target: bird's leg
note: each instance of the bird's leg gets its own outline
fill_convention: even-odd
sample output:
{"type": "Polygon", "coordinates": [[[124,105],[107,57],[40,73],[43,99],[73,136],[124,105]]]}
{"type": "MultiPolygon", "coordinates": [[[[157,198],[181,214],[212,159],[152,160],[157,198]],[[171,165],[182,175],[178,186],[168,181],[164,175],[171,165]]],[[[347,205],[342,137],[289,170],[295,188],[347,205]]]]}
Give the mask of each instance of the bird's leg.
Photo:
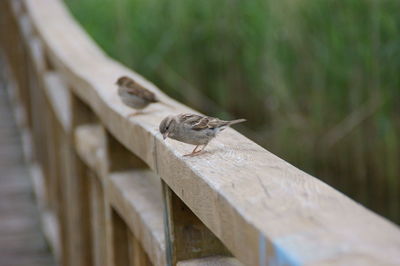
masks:
{"type": "Polygon", "coordinates": [[[208,144],[207,142],[206,144],[205,144],[200,148],[202,149],[197,150],[197,148],[201,145],[197,145],[192,152],[192,153],[185,155],[183,156],[192,156],[197,155],[203,151],[208,144]]]}
{"type": "Polygon", "coordinates": [[[205,148],[208,144],[207,142],[206,144],[204,144],[202,148],[200,148],[202,149],[196,152],[198,153],[204,150],[205,148]]]}
{"type": "Polygon", "coordinates": [[[184,155],[185,156],[191,156],[195,155],[200,151],[196,151],[197,149],[200,145],[197,145],[192,152],[192,153],[184,155]]]}

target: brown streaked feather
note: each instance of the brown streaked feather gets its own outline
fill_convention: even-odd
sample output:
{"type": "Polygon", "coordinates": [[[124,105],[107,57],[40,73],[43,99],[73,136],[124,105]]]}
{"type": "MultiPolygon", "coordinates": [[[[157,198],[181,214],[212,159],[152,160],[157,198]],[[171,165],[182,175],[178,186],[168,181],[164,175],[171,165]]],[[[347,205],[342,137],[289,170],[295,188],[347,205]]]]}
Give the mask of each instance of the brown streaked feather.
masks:
{"type": "Polygon", "coordinates": [[[189,114],[182,114],[180,117],[180,122],[183,123],[187,124],[191,126],[193,130],[200,130],[208,128],[214,128],[228,123],[227,121],[223,121],[216,118],[198,115],[196,114],[191,114],[187,113],[189,114]]]}
{"type": "Polygon", "coordinates": [[[186,114],[181,114],[179,117],[179,121],[180,123],[184,123],[192,125],[197,123],[203,116],[201,116],[196,114],[184,113],[186,114]]]}
{"type": "Polygon", "coordinates": [[[181,114],[178,122],[180,123],[184,123],[190,125],[192,129],[197,131],[209,128],[212,129],[217,128],[221,128],[232,125],[238,123],[246,121],[245,119],[240,119],[229,121],[221,120],[217,118],[205,116],[203,116],[195,114],[185,113],[187,114],[181,114]]]}
{"type": "Polygon", "coordinates": [[[142,87],[138,84],[134,83],[135,84],[127,84],[126,87],[127,88],[127,92],[131,94],[144,99],[150,102],[158,102],[158,100],[153,92],[150,91],[142,87]]]}
{"type": "Polygon", "coordinates": [[[198,122],[194,124],[193,123],[192,128],[194,130],[202,130],[200,129],[210,128],[210,123],[212,120],[211,121],[209,117],[203,117],[196,121],[198,122]]]}
{"type": "Polygon", "coordinates": [[[208,126],[209,128],[213,128],[222,127],[227,125],[231,122],[229,121],[221,120],[217,118],[214,118],[209,121],[208,126]]]}

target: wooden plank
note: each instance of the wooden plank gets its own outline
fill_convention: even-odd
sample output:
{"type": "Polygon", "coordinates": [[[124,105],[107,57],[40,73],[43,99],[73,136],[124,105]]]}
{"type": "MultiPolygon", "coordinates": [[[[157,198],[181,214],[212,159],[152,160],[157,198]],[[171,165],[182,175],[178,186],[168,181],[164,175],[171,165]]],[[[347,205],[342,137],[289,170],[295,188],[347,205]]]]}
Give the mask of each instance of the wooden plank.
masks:
{"type": "Polygon", "coordinates": [[[58,184],[60,176],[59,170],[60,164],[60,160],[58,151],[59,147],[57,131],[58,122],[50,105],[48,98],[45,98],[45,107],[43,117],[45,120],[45,130],[47,134],[46,146],[47,148],[45,165],[41,166],[45,168],[46,191],[49,198],[46,204],[49,210],[54,213],[57,213],[58,209],[59,201],[58,197],[59,193],[58,184]]]}
{"type": "Polygon", "coordinates": [[[52,252],[56,258],[60,258],[61,254],[61,247],[59,223],[57,216],[54,213],[50,212],[42,212],[41,214],[42,222],[43,226],[42,227],[47,240],[50,244],[51,249],[52,247],[52,252]]]}
{"type": "Polygon", "coordinates": [[[128,237],[128,231],[127,227],[125,223],[119,215],[114,211],[112,213],[113,242],[114,256],[114,265],[123,266],[129,266],[129,258],[128,237]]]}
{"type": "Polygon", "coordinates": [[[164,202],[164,215],[166,218],[166,223],[165,227],[166,233],[167,256],[168,264],[174,265],[179,261],[217,255],[230,255],[230,253],[222,243],[212,233],[175,194],[164,182],[162,183],[164,202]]]}
{"type": "Polygon", "coordinates": [[[93,171],[90,178],[91,196],[91,201],[90,199],[91,207],[91,222],[92,244],[93,264],[96,266],[100,266],[107,265],[106,234],[106,227],[105,204],[103,188],[100,180],[96,177],[93,171]]]}
{"type": "MultiPolygon", "coordinates": [[[[65,196],[64,201],[67,202],[66,207],[66,223],[67,227],[66,230],[69,237],[68,242],[68,256],[70,265],[79,266],[92,265],[91,227],[90,192],[90,175],[88,168],[73,149],[73,137],[70,133],[67,137],[67,142],[65,146],[65,162],[66,166],[64,170],[65,171],[64,188],[65,196]]],[[[93,120],[93,115],[88,107],[77,98],[71,97],[72,112],[72,130],[80,125],[93,120]]]]}
{"type": "MultiPolygon", "coordinates": [[[[100,181],[105,190],[103,199],[91,200],[97,202],[95,206],[105,201],[105,204],[108,205],[108,191],[110,186],[108,183],[108,171],[111,170],[131,168],[135,166],[143,167],[143,163],[139,161],[114,139],[107,135],[107,142],[105,137],[105,133],[102,127],[96,124],[85,124],[76,128],[75,133],[75,147],[80,157],[93,171],[97,173],[95,178],[99,178],[98,182],[100,181]]],[[[147,256],[141,253],[140,244],[135,236],[129,230],[128,235],[129,251],[129,259],[133,265],[146,261],[147,256]]],[[[122,252],[118,251],[117,254],[107,254],[107,257],[114,257],[113,261],[109,262],[118,265],[124,257],[125,251],[122,252]]],[[[99,251],[97,249],[98,245],[95,240],[93,250],[95,260],[99,251]]],[[[96,224],[96,220],[103,218],[97,213],[93,219],[93,223],[96,224]]],[[[104,228],[106,229],[111,226],[115,232],[114,224],[109,225],[106,221],[104,228]]],[[[108,241],[107,231],[105,233],[104,244],[108,241]]],[[[115,252],[115,241],[108,248],[112,248],[115,252]]],[[[105,247],[101,247],[105,249],[102,255],[110,252],[105,247]]],[[[100,261],[105,261],[109,259],[102,258],[100,261]]],[[[98,208],[92,205],[92,210],[98,208]]],[[[117,220],[117,226],[121,226],[117,220]]],[[[119,242],[118,247],[122,248],[119,242]]],[[[117,229],[117,234],[121,233],[117,229]]],[[[95,231],[93,237],[96,238],[95,231]]],[[[129,223],[136,223],[134,221],[129,223]]]]}
{"type": "Polygon", "coordinates": [[[240,262],[233,258],[229,257],[217,256],[212,256],[214,257],[209,257],[205,258],[197,259],[182,261],[177,263],[177,266],[239,266],[244,265],[240,263],[240,262]]]}
{"type": "Polygon", "coordinates": [[[69,202],[66,196],[65,186],[66,182],[65,179],[68,178],[67,172],[69,172],[65,169],[69,167],[68,162],[68,144],[69,146],[68,137],[69,134],[63,128],[59,120],[55,129],[56,146],[57,166],[56,165],[57,173],[57,197],[58,207],[57,211],[58,223],[59,227],[58,229],[60,237],[59,238],[60,251],[59,255],[59,259],[62,265],[69,265],[69,256],[68,258],[69,250],[69,240],[67,220],[67,211],[69,202]]]}
{"type": "Polygon", "coordinates": [[[42,171],[40,167],[37,163],[32,163],[29,168],[31,177],[32,178],[33,188],[39,209],[45,209],[45,194],[44,189],[45,191],[44,179],[42,171]]]}
{"type": "Polygon", "coordinates": [[[32,36],[27,42],[27,46],[30,57],[31,62],[34,67],[34,72],[38,74],[44,73],[46,68],[45,69],[45,64],[43,46],[40,39],[36,36],[32,36]]]}
{"type": "Polygon", "coordinates": [[[128,234],[129,255],[129,258],[130,266],[151,266],[153,265],[150,260],[148,256],[144,250],[141,244],[135,236],[129,231],[128,234]]]}
{"type": "Polygon", "coordinates": [[[101,234],[99,236],[93,231],[93,251],[95,262],[98,266],[101,260],[105,265],[113,266],[115,263],[116,256],[120,257],[120,254],[114,254],[115,249],[114,244],[114,238],[113,211],[111,208],[108,198],[108,171],[109,165],[106,150],[106,141],[104,129],[99,124],[82,124],[75,129],[74,134],[74,141],[75,147],[79,156],[94,173],[94,178],[99,180],[93,180],[90,182],[95,183],[100,182],[100,187],[96,188],[97,192],[93,191],[92,200],[92,218],[94,224],[99,224],[99,227],[103,227],[101,234]],[[99,254],[98,247],[105,249],[103,254],[99,254]],[[99,245],[96,239],[100,237],[103,244],[99,245]],[[96,195],[100,196],[100,199],[95,200],[96,195]],[[95,213],[96,209],[102,213],[95,213]],[[105,219],[102,221],[98,221],[98,219],[105,219]]]}
{"type": "Polygon", "coordinates": [[[154,265],[166,265],[164,232],[162,208],[161,194],[161,190],[159,182],[153,174],[149,172],[140,170],[125,172],[113,173],[110,178],[109,186],[108,190],[111,204],[126,223],[130,230],[146,252],[149,258],[154,265]]]}
{"type": "Polygon", "coordinates": [[[67,179],[72,175],[72,171],[70,167],[71,149],[71,142],[68,134],[65,131],[61,130],[59,132],[59,154],[61,162],[60,169],[61,176],[59,181],[59,185],[61,189],[59,197],[60,203],[59,219],[60,223],[60,229],[62,252],[61,257],[62,265],[71,265],[71,259],[70,255],[72,254],[71,249],[72,244],[71,241],[72,236],[70,234],[69,228],[70,216],[69,218],[70,211],[68,207],[70,203],[69,198],[69,189],[68,187],[71,182],[67,179]]]}
{"type": "Polygon", "coordinates": [[[23,14],[23,10],[22,1],[20,0],[13,0],[15,1],[11,1],[11,4],[10,2],[12,9],[12,10],[14,13],[16,17],[17,17],[23,14]]]}
{"type": "Polygon", "coordinates": [[[108,194],[107,190],[104,189],[104,199],[105,227],[105,234],[106,256],[106,262],[105,260],[106,265],[110,266],[118,266],[116,265],[115,265],[114,252],[113,230],[113,213],[114,211],[109,203],[108,194]]]}
{"type": "Polygon", "coordinates": [[[33,34],[33,30],[32,25],[30,21],[30,19],[27,14],[22,14],[24,15],[19,16],[17,20],[21,34],[21,36],[24,40],[25,41],[25,45],[27,45],[28,41],[32,36],[33,34]]]}
{"type": "Polygon", "coordinates": [[[370,265],[383,264],[400,264],[400,231],[397,226],[374,214],[325,184],[290,165],[233,130],[226,130],[208,146],[207,153],[193,158],[181,157],[191,148],[186,145],[172,141],[163,141],[157,130],[160,121],[167,115],[192,110],[174,102],[175,109],[157,105],[148,108],[154,112],[127,120],[126,115],[131,111],[120,103],[113,84],[118,76],[126,74],[133,77],[145,87],[157,93],[162,100],[174,104],[154,86],[139,76],[106,57],[88,37],[66,11],[61,1],[51,0],[25,0],[32,21],[58,70],[72,87],[73,92],[88,104],[113,136],[154,170],[176,194],[225,245],[235,257],[249,265],[264,265],[268,263],[305,264],[322,264],[334,261],[351,262],[360,258],[369,258],[370,265]]]}
{"type": "MultiPolygon", "coordinates": [[[[24,32],[28,32],[26,33],[29,34],[30,24],[26,15],[21,14],[21,21],[18,16],[13,16],[10,9],[8,12],[11,19],[10,21],[11,23],[7,26],[11,32],[6,33],[7,39],[5,42],[9,45],[7,54],[10,54],[10,64],[12,67],[13,71],[12,71],[15,76],[15,80],[18,84],[17,91],[19,98],[24,105],[25,108],[29,111],[31,110],[30,95],[30,91],[29,74],[28,69],[26,66],[28,63],[28,54],[25,48],[24,37],[24,32]]],[[[32,121],[30,116],[26,116],[26,121],[29,126],[32,126],[33,121],[32,121]]],[[[15,7],[15,3],[21,1],[7,1],[10,5],[15,7]]],[[[22,9],[18,8],[20,11],[16,10],[16,12],[22,13],[22,9]]],[[[20,4],[17,5],[21,6],[20,4]]]]}
{"type": "Polygon", "coordinates": [[[40,167],[38,164],[33,164],[29,166],[30,170],[30,174],[32,178],[33,183],[33,187],[39,209],[41,212],[41,221],[43,230],[53,252],[56,258],[60,258],[61,254],[61,247],[63,244],[61,241],[59,222],[60,222],[55,215],[55,214],[49,211],[45,202],[44,193],[44,177],[40,167]]]}
{"type": "Polygon", "coordinates": [[[96,124],[84,124],[77,127],[75,131],[74,138],[75,147],[77,152],[80,157],[85,163],[90,168],[97,173],[97,177],[103,177],[107,174],[108,170],[108,166],[106,154],[105,138],[103,129],[100,125],[96,124]]]}
{"type": "Polygon", "coordinates": [[[55,72],[45,72],[43,77],[44,83],[44,89],[52,110],[56,116],[58,121],[61,123],[65,132],[69,132],[71,127],[71,110],[70,93],[64,82],[59,75],[55,72]]]}
{"type": "Polygon", "coordinates": [[[91,230],[90,211],[90,206],[89,202],[90,196],[89,179],[87,173],[87,169],[83,162],[78,157],[78,156],[71,151],[71,157],[69,160],[69,167],[73,167],[67,176],[65,184],[65,190],[67,203],[67,223],[67,232],[69,236],[68,246],[70,265],[83,266],[92,264],[91,230]]]}

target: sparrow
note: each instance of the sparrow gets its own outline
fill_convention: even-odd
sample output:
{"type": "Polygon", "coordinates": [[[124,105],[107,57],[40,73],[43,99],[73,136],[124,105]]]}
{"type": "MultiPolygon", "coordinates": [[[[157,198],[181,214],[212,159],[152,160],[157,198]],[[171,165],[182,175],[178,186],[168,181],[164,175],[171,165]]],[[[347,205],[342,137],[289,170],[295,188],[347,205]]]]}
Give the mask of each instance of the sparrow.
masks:
{"type": "Polygon", "coordinates": [[[145,108],[152,103],[161,103],[154,93],[150,91],[134,81],[134,80],[126,76],[122,76],[116,81],[116,85],[118,85],[118,94],[123,103],[128,106],[134,109],[139,110],[126,116],[129,117],[138,114],[142,112],[141,110],[145,108]]]}
{"type": "Polygon", "coordinates": [[[168,116],[162,120],[159,126],[159,130],[162,135],[164,140],[168,137],[188,144],[196,145],[192,153],[183,156],[192,156],[200,153],[217,134],[226,128],[232,125],[246,121],[246,119],[240,119],[228,121],[218,119],[218,118],[211,117],[188,113],[184,113],[174,116],[168,116]],[[201,149],[197,150],[199,146],[203,146],[201,149]]]}

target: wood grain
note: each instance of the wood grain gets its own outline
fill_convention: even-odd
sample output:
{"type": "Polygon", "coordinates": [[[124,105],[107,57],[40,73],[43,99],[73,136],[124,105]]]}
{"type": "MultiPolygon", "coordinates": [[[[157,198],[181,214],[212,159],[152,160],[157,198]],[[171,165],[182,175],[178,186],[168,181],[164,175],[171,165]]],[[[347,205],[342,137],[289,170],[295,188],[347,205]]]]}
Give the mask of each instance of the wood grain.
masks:
{"type": "Polygon", "coordinates": [[[234,258],[228,257],[216,256],[212,256],[214,257],[208,257],[199,259],[195,259],[178,262],[177,266],[241,266],[242,264],[234,258]]]}

